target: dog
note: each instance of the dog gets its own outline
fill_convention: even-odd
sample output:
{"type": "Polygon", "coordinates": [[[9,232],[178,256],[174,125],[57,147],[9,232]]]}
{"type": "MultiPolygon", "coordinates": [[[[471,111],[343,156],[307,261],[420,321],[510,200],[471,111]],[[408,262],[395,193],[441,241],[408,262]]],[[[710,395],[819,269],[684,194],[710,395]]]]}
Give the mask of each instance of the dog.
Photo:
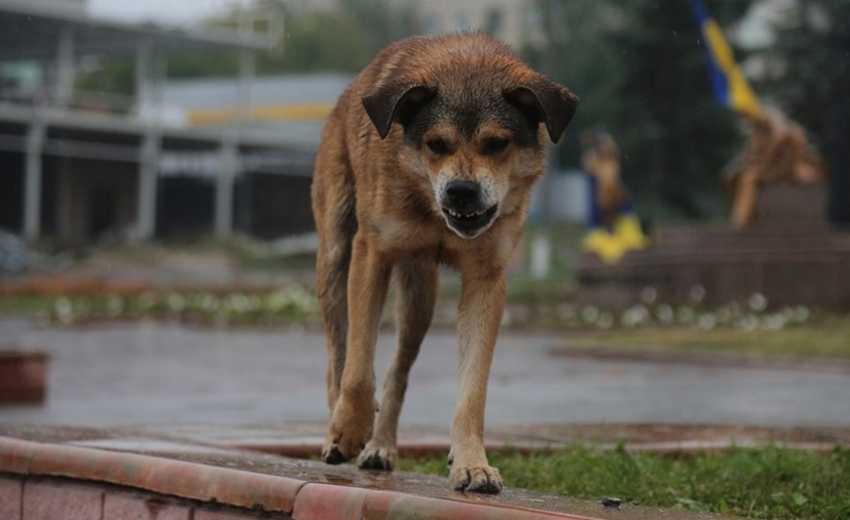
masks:
{"type": "Polygon", "coordinates": [[[432,319],[441,264],[459,270],[462,280],[457,326],[459,342],[459,394],[451,428],[450,481],[454,489],[497,494],[503,486],[498,469],[489,466],[483,443],[485,399],[492,357],[505,304],[505,270],[524,228],[533,182],[544,173],[546,136],[557,143],[577,108],[577,96],[526,65],[502,42],[480,33],[461,33],[452,35],[412,37],[389,45],[348,85],[326,122],[316,160],[311,199],[319,238],[317,257],[317,290],[329,354],[327,381],[330,422],[321,457],[326,463],[339,464],[358,455],[359,468],[392,470],[397,458],[397,425],[411,367],[432,319]],[[383,385],[380,407],[375,399],[374,352],[382,311],[392,274],[397,284],[397,350],[383,385]]]}

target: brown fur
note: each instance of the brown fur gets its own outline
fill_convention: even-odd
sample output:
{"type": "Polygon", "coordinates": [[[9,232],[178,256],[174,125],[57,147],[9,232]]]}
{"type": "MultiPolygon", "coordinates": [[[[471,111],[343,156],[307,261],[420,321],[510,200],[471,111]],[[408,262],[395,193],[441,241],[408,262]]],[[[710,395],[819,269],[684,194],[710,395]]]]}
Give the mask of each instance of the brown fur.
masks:
{"type": "Polygon", "coordinates": [[[326,125],[316,163],[312,197],[320,244],[317,261],[318,293],[329,347],[328,400],[331,417],[322,459],[337,464],[359,454],[359,467],[391,470],[396,458],[396,430],[409,372],[432,318],[440,263],[459,270],[463,283],[458,319],[460,392],[452,426],[451,479],[454,488],[496,493],[502,488],[498,469],[489,467],[483,445],[484,409],[490,365],[505,302],[505,268],[520,237],[528,209],[531,186],[544,170],[546,132],[557,141],[572,116],[577,100],[568,90],[526,67],[505,45],[478,33],[434,37],[414,37],[391,45],[379,54],[342,95],[326,125]],[[391,273],[395,273],[398,291],[398,349],[385,380],[376,418],[374,348],[391,273]],[[462,180],[482,189],[473,209],[451,202],[457,221],[446,212],[446,194],[462,180]]]}

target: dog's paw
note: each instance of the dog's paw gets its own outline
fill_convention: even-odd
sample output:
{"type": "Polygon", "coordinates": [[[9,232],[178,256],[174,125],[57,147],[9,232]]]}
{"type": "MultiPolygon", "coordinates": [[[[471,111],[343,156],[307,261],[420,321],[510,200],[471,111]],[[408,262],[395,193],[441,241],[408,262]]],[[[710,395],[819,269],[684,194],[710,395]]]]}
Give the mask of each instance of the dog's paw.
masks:
{"type": "Polygon", "coordinates": [[[340,464],[349,460],[357,455],[365,446],[372,435],[374,419],[374,411],[371,400],[367,401],[367,405],[363,407],[348,406],[345,401],[341,400],[337,403],[329,428],[321,458],[325,462],[331,464],[340,464]]]}
{"type": "Polygon", "coordinates": [[[336,465],[343,463],[351,459],[363,450],[369,435],[358,435],[346,432],[337,436],[329,437],[326,441],[322,451],[321,459],[326,463],[336,465]]]}
{"type": "Polygon", "coordinates": [[[360,454],[358,458],[358,466],[362,469],[366,469],[392,471],[394,468],[398,457],[396,448],[373,446],[370,443],[360,454]]]}
{"type": "Polygon", "coordinates": [[[345,455],[340,449],[337,443],[332,443],[324,447],[321,454],[321,460],[327,464],[336,465],[346,462],[350,457],[345,455]]]}
{"type": "Polygon", "coordinates": [[[502,488],[502,480],[498,469],[493,467],[487,466],[467,467],[456,465],[450,461],[451,466],[450,477],[451,484],[455,490],[483,493],[496,494],[501,492],[502,488]]]}

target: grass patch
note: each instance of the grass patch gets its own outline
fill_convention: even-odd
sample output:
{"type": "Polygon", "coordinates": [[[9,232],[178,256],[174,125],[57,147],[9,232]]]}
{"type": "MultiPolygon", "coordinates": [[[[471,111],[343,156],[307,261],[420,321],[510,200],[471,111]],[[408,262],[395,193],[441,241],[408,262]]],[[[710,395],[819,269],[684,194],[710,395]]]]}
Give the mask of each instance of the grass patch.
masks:
{"type": "Polygon", "coordinates": [[[0,315],[7,314],[27,314],[39,312],[48,312],[52,309],[53,299],[52,297],[33,295],[22,295],[18,296],[12,296],[0,297],[0,315]]]}
{"type": "Polygon", "coordinates": [[[790,327],[780,330],[751,330],[725,329],[705,330],[690,328],[672,328],[617,330],[579,333],[569,339],[569,345],[583,347],[604,346],[622,348],[659,348],[684,351],[707,350],[759,355],[824,357],[850,359],[850,318],[842,316],[823,319],[805,326],[790,327]]]}
{"type": "MultiPolygon", "coordinates": [[[[757,518],[812,518],[835,520],[850,518],[850,449],[837,447],[825,454],[772,446],[756,449],[738,448],[723,452],[705,452],[697,455],[679,458],[649,453],[630,453],[622,446],[612,451],[578,445],[550,454],[523,455],[518,453],[492,454],[490,463],[499,468],[507,486],[594,500],[607,496],[617,496],[625,501],[642,505],[693,511],[712,512],[757,518]]],[[[397,469],[447,476],[445,457],[422,459],[401,459],[397,469]]]]}

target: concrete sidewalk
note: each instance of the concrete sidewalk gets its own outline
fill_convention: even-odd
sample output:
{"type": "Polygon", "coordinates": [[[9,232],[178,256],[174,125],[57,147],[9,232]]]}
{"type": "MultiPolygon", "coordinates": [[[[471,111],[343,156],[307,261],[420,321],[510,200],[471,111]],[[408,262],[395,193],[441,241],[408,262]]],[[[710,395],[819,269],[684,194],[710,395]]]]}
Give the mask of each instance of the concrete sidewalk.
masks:
{"type": "Polygon", "coordinates": [[[483,496],[452,491],[446,478],[399,472],[361,471],[350,465],[336,466],[201,443],[195,440],[144,434],[140,431],[18,426],[0,428],[0,518],[7,520],[36,520],[62,518],[66,520],[127,520],[131,519],[228,520],[259,518],[309,520],[386,519],[417,518],[422,520],[475,519],[539,520],[550,519],[658,519],[681,520],[724,517],[713,515],[683,513],[625,504],[615,509],[596,502],[510,489],[497,496],[483,496]]]}
{"type": "MultiPolygon", "coordinates": [[[[310,330],[202,329],[155,323],[117,324],[88,328],[42,328],[24,320],[0,320],[0,342],[47,351],[52,357],[48,385],[48,399],[43,407],[0,408],[0,423],[66,424],[105,427],[130,424],[256,423],[327,420],[325,380],[326,351],[323,334],[310,330]]],[[[551,422],[571,423],[736,424],[759,426],[850,426],[850,373],[776,368],[771,369],[682,363],[678,364],[634,360],[552,356],[552,348],[567,343],[566,334],[544,334],[504,331],[500,336],[490,380],[487,405],[487,429],[506,424],[551,422]]],[[[428,334],[412,372],[400,424],[450,425],[457,395],[456,368],[457,349],[454,331],[435,329],[428,334]]],[[[382,378],[394,349],[394,335],[388,331],[379,336],[375,372],[382,378]]]]}
{"type": "MultiPolygon", "coordinates": [[[[352,466],[334,467],[297,458],[318,454],[327,420],[324,381],[325,349],[322,333],[306,330],[265,331],[197,329],[163,324],[122,324],[86,329],[42,328],[27,320],[0,320],[0,339],[22,347],[43,349],[53,356],[45,406],[0,407],[0,520],[82,519],[95,520],[130,519],[231,520],[262,517],[274,519],[507,518],[691,519],[708,517],[626,505],[616,511],[598,503],[508,489],[496,498],[452,492],[446,479],[406,473],[363,472],[352,466]]],[[[683,451],[778,443],[810,449],[827,449],[837,444],[850,445],[850,373],[784,368],[767,369],[552,356],[552,348],[563,344],[564,336],[507,332],[500,337],[488,397],[486,436],[490,451],[507,447],[530,451],[581,442],[607,447],[624,440],[630,450],[683,451]]],[[[456,341],[453,331],[435,330],[428,336],[412,373],[399,436],[402,454],[448,453],[448,430],[456,396],[456,341]]],[[[382,333],[378,347],[378,373],[385,371],[393,346],[393,334],[382,333]]]]}

